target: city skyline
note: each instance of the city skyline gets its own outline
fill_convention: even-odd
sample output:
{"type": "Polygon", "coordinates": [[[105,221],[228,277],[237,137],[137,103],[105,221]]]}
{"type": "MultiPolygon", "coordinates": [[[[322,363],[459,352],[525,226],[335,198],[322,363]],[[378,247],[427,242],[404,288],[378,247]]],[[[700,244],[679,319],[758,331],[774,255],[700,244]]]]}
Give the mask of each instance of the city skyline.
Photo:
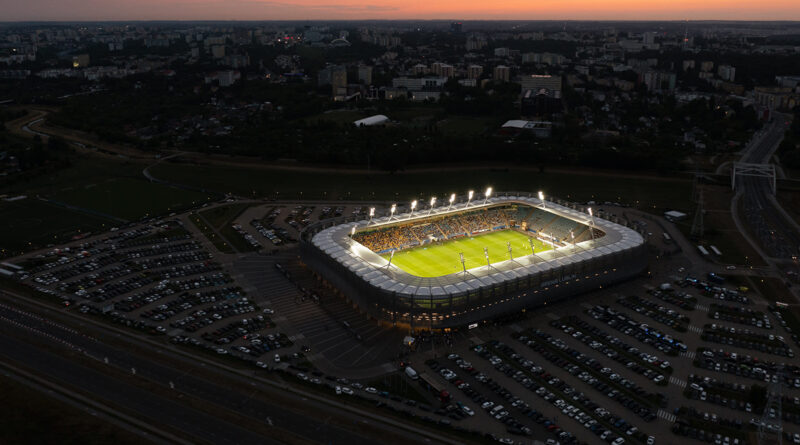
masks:
{"type": "Polygon", "coordinates": [[[4,22],[25,21],[158,20],[362,20],[367,19],[390,20],[410,19],[431,20],[645,20],[800,20],[800,5],[790,0],[778,0],[757,4],[741,1],[710,0],[701,4],[686,0],[646,2],[615,0],[601,3],[584,0],[546,1],[533,5],[521,0],[503,0],[489,4],[472,0],[464,2],[446,1],[428,4],[395,0],[375,0],[368,2],[357,0],[339,0],[334,3],[325,3],[318,0],[274,1],[242,0],[187,0],[147,1],[112,0],[108,1],[78,0],[71,2],[60,2],[52,0],[34,0],[7,5],[4,12],[4,22]]]}

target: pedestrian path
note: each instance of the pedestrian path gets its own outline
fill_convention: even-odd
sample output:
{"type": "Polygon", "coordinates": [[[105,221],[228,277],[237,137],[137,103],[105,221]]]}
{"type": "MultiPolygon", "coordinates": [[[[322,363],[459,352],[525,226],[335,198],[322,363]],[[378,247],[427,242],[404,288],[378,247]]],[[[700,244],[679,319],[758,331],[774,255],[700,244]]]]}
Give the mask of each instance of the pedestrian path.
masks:
{"type": "Polygon", "coordinates": [[[688,329],[693,332],[700,334],[702,334],[703,330],[702,328],[694,325],[689,325],[688,329]]]}
{"type": "Polygon", "coordinates": [[[683,380],[673,376],[669,376],[669,382],[681,388],[685,388],[687,386],[687,382],[683,380]]]}
{"type": "Polygon", "coordinates": [[[696,304],[696,309],[701,311],[708,312],[709,310],[709,306],[704,305],[700,304],[696,304]]]}
{"type": "Polygon", "coordinates": [[[676,418],[676,416],[675,415],[663,410],[664,409],[659,409],[657,415],[658,417],[667,421],[671,423],[675,422],[676,418]]]}

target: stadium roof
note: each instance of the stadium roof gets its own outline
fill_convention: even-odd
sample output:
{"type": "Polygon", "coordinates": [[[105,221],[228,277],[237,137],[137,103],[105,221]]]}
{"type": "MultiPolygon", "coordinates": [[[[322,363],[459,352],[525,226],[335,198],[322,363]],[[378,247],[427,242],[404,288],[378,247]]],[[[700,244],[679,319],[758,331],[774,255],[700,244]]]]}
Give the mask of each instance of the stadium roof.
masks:
{"type": "MultiPolygon", "coordinates": [[[[467,292],[522,276],[539,273],[641,246],[645,241],[639,233],[629,228],[598,217],[594,218],[595,227],[605,232],[605,236],[595,241],[586,241],[564,247],[493,264],[489,267],[483,266],[439,277],[421,277],[412,275],[389,263],[386,259],[349,237],[352,229],[376,228],[395,225],[399,222],[422,220],[432,217],[460,213],[467,209],[472,210],[507,204],[517,203],[541,208],[542,202],[537,198],[530,196],[498,196],[489,199],[485,204],[477,203],[459,203],[448,209],[446,205],[433,210],[430,214],[419,212],[412,217],[409,213],[394,216],[390,222],[389,217],[375,218],[368,226],[368,221],[348,222],[326,228],[313,236],[312,243],[362,279],[374,286],[406,297],[431,297],[452,294],[453,290],[467,292]]],[[[547,201],[544,210],[590,226],[590,215],[547,201]]]]}
{"type": "Polygon", "coordinates": [[[378,114],[380,115],[375,115],[355,121],[354,124],[356,127],[365,126],[370,126],[383,124],[389,121],[389,119],[387,116],[378,114]]]}

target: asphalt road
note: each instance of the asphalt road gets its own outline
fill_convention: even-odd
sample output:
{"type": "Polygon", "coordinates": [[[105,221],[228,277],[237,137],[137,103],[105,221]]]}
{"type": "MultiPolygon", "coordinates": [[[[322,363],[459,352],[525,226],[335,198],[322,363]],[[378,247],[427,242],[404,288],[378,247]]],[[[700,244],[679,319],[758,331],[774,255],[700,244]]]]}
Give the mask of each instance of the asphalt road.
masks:
{"type": "MultiPolygon", "coordinates": [[[[744,191],[742,204],[746,222],[768,254],[776,258],[789,259],[800,252],[800,234],[786,221],[782,212],[776,207],[777,203],[772,198],[771,179],[762,177],[745,176],[738,179],[739,185],[744,187],[744,191]]],[[[774,122],[770,127],[764,137],[743,156],[742,161],[752,163],[766,163],[782,139],[788,125],[786,116],[777,115],[774,122]]]]}
{"type": "MultiPolygon", "coordinates": [[[[340,443],[374,443],[376,439],[350,426],[367,420],[355,414],[287,393],[268,385],[236,375],[221,375],[214,379],[205,377],[212,369],[167,351],[155,351],[169,356],[169,360],[159,360],[134,352],[143,345],[115,346],[128,341],[111,330],[93,328],[85,334],[48,318],[3,303],[0,307],[0,357],[5,361],[23,365],[49,380],[77,388],[113,405],[125,407],[155,424],[167,424],[202,441],[225,444],[278,443],[267,437],[176,401],[185,395],[196,399],[202,404],[246,418],[261,425],[277,428],[313,442],[340,443]],[[144,389],[127,378],[120,378],[121,371],[131,376],[135,368],[135,378],[148,385],[157,384],[168,392],[172,381],[176,394],[173,399],[144,389]],[[97,366],[87,366],[78,359],[86,354],[97,359],[97,366]],[[344,427],[330,422],[331,417],[350,423],[344,427]],[[114,347],[100,340],[113,337],[114,347]],[[109,372],[97,371],[105,366],[109,367],[109,372]],[[242,389],[242,384],[248,385],[247,392],[242,389]]],[[[413,433],[386,425],[386,430],[397,436],[404,436],[412,443],[422,439],[413,433]]]]}

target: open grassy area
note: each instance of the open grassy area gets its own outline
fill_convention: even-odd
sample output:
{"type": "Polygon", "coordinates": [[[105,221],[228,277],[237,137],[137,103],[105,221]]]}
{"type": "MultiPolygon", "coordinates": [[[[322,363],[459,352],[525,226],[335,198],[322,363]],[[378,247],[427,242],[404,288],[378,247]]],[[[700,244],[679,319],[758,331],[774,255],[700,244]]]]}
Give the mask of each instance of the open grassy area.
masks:
{"type": "Polygon", "coordinates": [[[451,116],[438,122],[437,126],[445,135],[474,136],[485,133],[489,129],[494,130],[501,125],[495,119],[486,117],[482,118],[461,117],[457,116],[451,116]]]}
{"type": "MultiPolygon", "coordinates": [[[[530,244],[529,237],[519,232],[512,230],[500,231],[472,237],[446,241],[440,244],[423,246],[401,252],[395,254],[392,263],[412,275],[423,277],[437,277],[462,271],[459,254],[463,252],[466,268],[469,269],[486,265],[486,259],[484,253],[484,247],[488,248],[490,263],[497,263],[509,259],[507,243],[510,242],[515,256],[530,255],[530,244]]],[[[537,239],[533,239],[536,252],[549,251],[551,247],[537,239]]],[[[388,261],[390,255],[383,255],[388,261]]]]}
{"type": "Polygon", "coordinates": [[[75,206],[92,210],[130,221],[161,214],[166,214],[183,210],[211,200],[211,196],[201,192],[181,189],[151,182],[144,179],[137,179],[126,177],[118,178],[110,177],[103,181],[63,189],[51,195],[51,199],[66,203],[75,206]]]}
{"type": "Polygon", "coordinates": [[[231,245],[215,233],[212,227],[202,218],[196,213],[189,214],[189,219],[204,235],[220,252],[230,254],[235,253],[231,245]]]}
{"type": "Polygon", "coordinates": [[[78,444],[85,445],[114,443],[120,445],[148,443],[145,438],[135,435],[64,402],[47,396],[10,378],[0,376],[0,403],[4,407],[4,413],[0,418],[0,443],[9,444],[78,444]]]}
{"type": "Polygon", "coordinates": [[[4,215],[0,220],[0,257],[14,256],[33,249],[66,242],[76,235],[106,230],[113,226],[115,222],[101,217],[75,211],[50,204],[37,199],[30,198],[12,202],[0,202],[0,215],[4,215]]]}
{"type": "Polygon", "coordinates": [[[433,170],[425,172],[387,174],[382,172],[370,174],[344,172],[340,173],[212,166],[197,166],[173,163],[163,163],[150,170],[156,177],[178,183],[246,196],[266,196],[281,199],[314,199],[381,200],[407,202],[413,199],[428,199],[433,195],[444,196],[453,192],[465,192],[469,189],[481,190],[490,184],[497,191],[512,190],[535,192],[542,189],[547,195],[578,201],[614,201],[625,203],[658,213],[666,207],[690,212],[693,205],[691,201],[691,181],[656,177],[651,178],[616,176],[611,174],[580,171],[572,173],[507,169],[477,169],[466,171],[433,170]]]}
{"type": "Polygon", "coordinates": [[[218,230],[220,234],[229,242],[232,247],[241,252],[253,251],[257,249],[247,242],[232,226],[234,220],[252,204],[239,203],[215,207],[211,209],[201,211],[200,213],[208,223],[218,230]]]}

